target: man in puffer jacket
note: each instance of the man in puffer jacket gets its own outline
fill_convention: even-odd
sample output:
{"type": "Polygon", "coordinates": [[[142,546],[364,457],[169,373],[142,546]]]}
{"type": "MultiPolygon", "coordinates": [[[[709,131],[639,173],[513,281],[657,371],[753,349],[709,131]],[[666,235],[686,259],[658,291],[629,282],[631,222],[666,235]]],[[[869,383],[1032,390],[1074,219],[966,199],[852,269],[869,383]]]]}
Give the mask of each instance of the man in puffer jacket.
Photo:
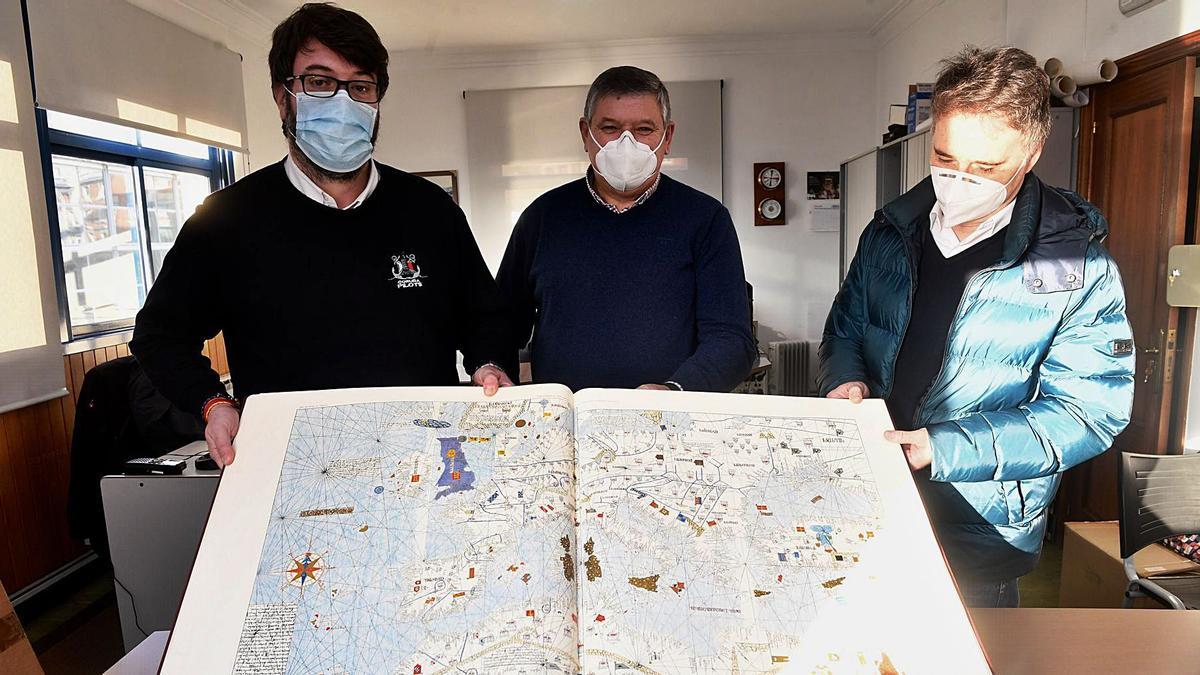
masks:
{"type": "Polygon", "coordinates": [[[1047,515],[1064,471],[1105,451],[1129,420],[1133,394],[1134,355],[1123,287],[1116,264],[1101,245],[1108,225],[1094,207],[1077,195],[1045,185],[1031,172],[1050,128],[1048,79],[1033,57],[1019,49],[966,49],[944,63],[933,94],[931,177],[880,210],[861,237],[857,252],[828,318],[821,347],[820,385],[823,396],[856,400],[872,395],[885,399],[897,431],[888,432],[887,440],[902,444],[927,511],[968,606],[1017,606],[1017,580],[1037,565],[1047,515]]]}

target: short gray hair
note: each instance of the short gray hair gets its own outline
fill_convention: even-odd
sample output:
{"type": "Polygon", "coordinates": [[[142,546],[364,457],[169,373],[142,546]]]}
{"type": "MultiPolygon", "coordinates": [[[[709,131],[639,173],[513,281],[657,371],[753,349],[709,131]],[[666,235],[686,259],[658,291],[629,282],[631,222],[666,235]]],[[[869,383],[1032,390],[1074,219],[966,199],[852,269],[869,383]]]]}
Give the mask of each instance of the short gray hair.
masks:
{"type": "Polygon", "coordinates": [[[671,121],[671,111],[668,90],[658,76],[649,71],[632,66],[617,66],[604,71],[593,82],[588,92],[583,113],[584,119],[590,124],[598,101],[605,97],[635,94],[642,95],[654,95],[659,105],[665,125],[671,121]]]}
{"type": "Polygon", "coordinates": [[[956,113],[1000,115],[1015,129],[1023,133],[1034,146],[1044,143],[1051,128],[1049,78],[1033,56],[1013,46],[986,50],[968,45],[953,57],[943,60],[932,98],[932,115],[935,121],[946,115],[956,113]]]}

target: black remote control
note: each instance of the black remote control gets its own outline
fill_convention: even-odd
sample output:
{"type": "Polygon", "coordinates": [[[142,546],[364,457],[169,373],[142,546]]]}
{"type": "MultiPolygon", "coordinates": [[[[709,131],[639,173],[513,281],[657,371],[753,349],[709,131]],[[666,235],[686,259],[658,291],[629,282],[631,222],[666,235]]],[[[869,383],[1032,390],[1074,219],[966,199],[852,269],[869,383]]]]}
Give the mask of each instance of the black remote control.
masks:
{"type": "Polygon", "coordinates": [[[166,457],[158,458],[137,458],[126,461],[124,465],[125,473],[132,475],[178,475],[183,473],[187,463],[185,459],[166,457]]]}

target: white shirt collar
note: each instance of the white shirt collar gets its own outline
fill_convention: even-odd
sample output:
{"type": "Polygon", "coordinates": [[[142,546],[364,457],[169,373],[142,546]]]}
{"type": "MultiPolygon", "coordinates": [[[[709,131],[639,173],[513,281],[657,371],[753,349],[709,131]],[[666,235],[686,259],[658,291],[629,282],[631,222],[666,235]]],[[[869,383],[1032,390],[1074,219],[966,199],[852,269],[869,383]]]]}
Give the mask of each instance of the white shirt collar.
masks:
{"type": "Polygon", "coordinates": [[[951,227],[944,226],[941,222],[941,209],[936,202],[930,214],[930,225],[933,238],[943,256],[948,259],[968,249],[976,243],[991,236],[1008,225],[1011,221],[1017,199],[1013,199],[1008,204],[995,214],[983,222],[969,235],[965,238],[960,240],[951,227]]]}
{"type": "MultiPolygon", "coordinates": [[[[336,200],[322,189],[301,170],[289,153],[285,160],[284,166],[288,179],[297,190],[307,197],[330,208],[337,208],[336,200]]],[[[378,185],[380,178],[380,174],[374,160],[369,160],[371,168],[367,184],[359,196],[342,210],[350,210],[358,207],[371,195],[378,185]]]]}

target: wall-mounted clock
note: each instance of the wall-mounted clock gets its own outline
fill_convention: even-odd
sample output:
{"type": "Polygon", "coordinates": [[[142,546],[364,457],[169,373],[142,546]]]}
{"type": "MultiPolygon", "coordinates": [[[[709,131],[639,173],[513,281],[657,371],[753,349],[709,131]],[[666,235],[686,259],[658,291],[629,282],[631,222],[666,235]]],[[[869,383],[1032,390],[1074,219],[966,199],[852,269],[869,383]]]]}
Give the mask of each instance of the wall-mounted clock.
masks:
{"type": "Polygon", "coordinates": [[[785,193],[785,166],[783,162],[754,163],[755,184],[754,182],[755,225],[781,225],[786,224],[785,206],[786,202],[785,193]]]}
{"type": "Polygon", "coordinates": [[[773,166],[767,166],[758,172],[758,181],[766,190],[775,190],[782,182],[782,174],[780,170],[773,166]]]}
{"type": "Polygon", "coordinates": [[[765,220],[777,220],[783,212],[783,208],[779,201],[773,198],[766,198],[759,203],[757,211],[765,220]]]}

